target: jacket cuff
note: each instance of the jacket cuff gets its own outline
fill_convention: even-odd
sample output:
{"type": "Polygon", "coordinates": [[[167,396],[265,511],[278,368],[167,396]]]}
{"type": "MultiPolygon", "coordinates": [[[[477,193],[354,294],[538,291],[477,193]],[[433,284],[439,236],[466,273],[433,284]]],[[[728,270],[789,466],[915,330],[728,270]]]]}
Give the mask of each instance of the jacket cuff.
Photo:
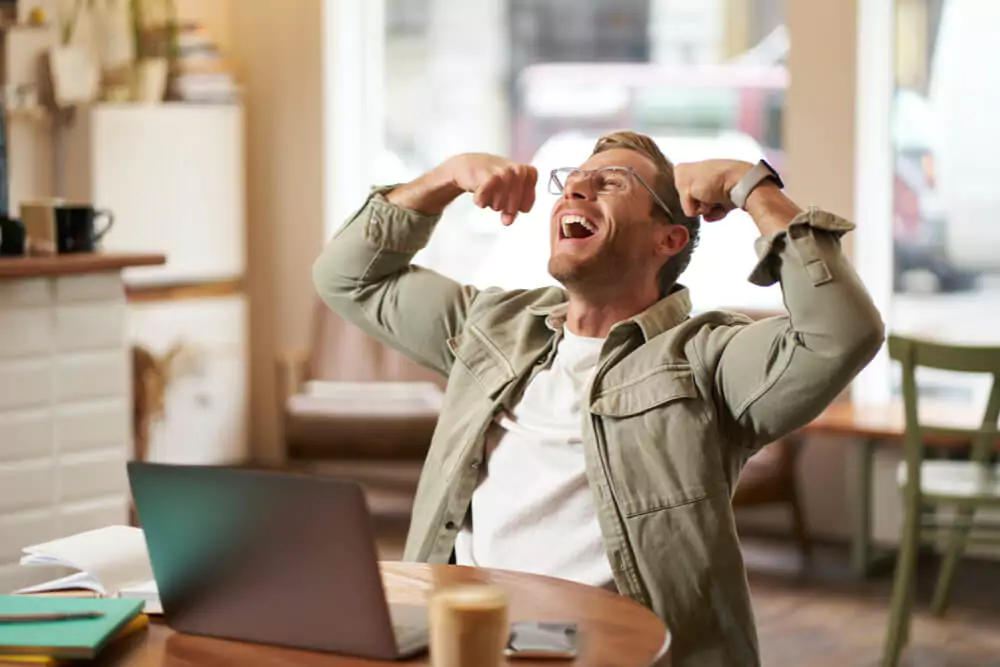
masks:
{"type": "Polygon", "coordinates": [[[831,234],[837,239],[855,228],[855,224],[835,215],[812,206],[793,219],[788,228],[767,237],[759,237],[755,243],[755,250],[758,257],[758,262],[749,277],[750,282],[760,286],[769,286],[779,281],[782,261],[799,261],[803,266],[813,285],[817,286],[829,282],[832,278],[829,268],[817,242],[815,236],[817,232],[831,234]]]}
{"type": "Polygon", "coordinates": [[[402,253],[416,253],[426,246],[436,225],[441,218],[441,214],[431,215],[407,209],[391,203],[384,197],[398,185],[374,187],[370,193],[367,205],[370,214],[365,218],[364,237],[367,242],[381,250],[402,253]]]}

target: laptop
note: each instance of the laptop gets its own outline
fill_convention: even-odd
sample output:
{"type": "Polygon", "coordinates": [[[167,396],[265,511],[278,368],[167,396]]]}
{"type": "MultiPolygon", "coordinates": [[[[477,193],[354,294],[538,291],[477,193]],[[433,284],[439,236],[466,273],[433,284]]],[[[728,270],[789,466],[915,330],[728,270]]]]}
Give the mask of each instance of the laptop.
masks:
{"type": "Polygon", "coordinates": [[[304,474],[214,466],[172,465],[129,461],[128,479],[144,533],[166,623],[178,632],[393,661],[417,655],[428,647],[428,631],[425,607],[388,605],[382,584],[369,512],[360,486],[350,481],[304,474]]]}

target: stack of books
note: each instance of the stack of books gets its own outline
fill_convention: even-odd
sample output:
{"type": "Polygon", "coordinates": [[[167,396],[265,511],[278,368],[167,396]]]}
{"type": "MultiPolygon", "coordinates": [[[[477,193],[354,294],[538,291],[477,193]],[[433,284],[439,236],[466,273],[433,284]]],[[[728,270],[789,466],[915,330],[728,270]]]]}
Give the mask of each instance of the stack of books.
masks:
{"type": "Polygon", "coordinates": [[[0,597],[0,665],[70,665],[74,660],[92,660],[110,645],[145,630],[148,626],[148,617],[141,613],[143,602],[139,600],[109,599],[81,599],[56,597],[11,595],[0,597]]]}
{"type": "Polygon", "coordinates": [[[225,57],[204,29],[197,24],[183,24],[178,29],[177,48],[172,61],[172,72],[168,97],[173,100],[197,103],[232,103],[238,101],[239,89],[236,82],[231,62],[225,57]]]}
{"type": "Polygon", "coordinates": [[[131,526],[113,525],[26,547],[20,562],[24,566],[62,566],[76,571],[67,576],[18,590],[12,595],[0,595],[0,666],[32,664],[55,665],[72,665],[74,660],[92,659],[110,645],[145,630],[149,623],[149,614],[163,614],[158,595],[142,530],[131,526]]]}

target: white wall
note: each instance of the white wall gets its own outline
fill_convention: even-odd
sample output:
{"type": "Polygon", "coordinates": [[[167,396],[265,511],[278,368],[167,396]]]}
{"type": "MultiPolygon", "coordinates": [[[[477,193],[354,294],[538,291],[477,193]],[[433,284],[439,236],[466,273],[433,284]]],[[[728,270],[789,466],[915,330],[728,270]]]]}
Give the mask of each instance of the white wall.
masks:
{"type": "Polygon", "coordinates": [[[250,297],[251,409],[250,439],[253,457],[263,461],[280,461],[283,453],[276,387],[276,361],[279,350],[306,345],[316,298],[311,279],[311,266],[323,243],[325,170],[324,166],[323,59],[322,33],[324,20],[323,0],[246,0],[232,3],[232,39],[239,72],[246,89],[247,159],[248,289],[250,297]]]}

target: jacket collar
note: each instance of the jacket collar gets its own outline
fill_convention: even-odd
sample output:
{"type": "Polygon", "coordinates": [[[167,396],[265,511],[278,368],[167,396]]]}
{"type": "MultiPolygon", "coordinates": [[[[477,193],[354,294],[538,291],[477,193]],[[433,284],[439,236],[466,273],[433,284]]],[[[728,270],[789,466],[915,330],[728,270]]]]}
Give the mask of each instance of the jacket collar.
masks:
{"type": "MultiPolygon", "coordinates": [[[[636,325],[641,331],[646,341],[676,326],[688,318],[692,310],[689,289],[678,283],[667,296],[661,299],[642,312],[613,326],[618,327],[628,324],[636,325]]],[[[554,304],[528,306],[527,311],[532,315],[544,317],[547,326],[554,331],[560,331],[565,321],[569,301],[562,301],[554,304]]]]}

